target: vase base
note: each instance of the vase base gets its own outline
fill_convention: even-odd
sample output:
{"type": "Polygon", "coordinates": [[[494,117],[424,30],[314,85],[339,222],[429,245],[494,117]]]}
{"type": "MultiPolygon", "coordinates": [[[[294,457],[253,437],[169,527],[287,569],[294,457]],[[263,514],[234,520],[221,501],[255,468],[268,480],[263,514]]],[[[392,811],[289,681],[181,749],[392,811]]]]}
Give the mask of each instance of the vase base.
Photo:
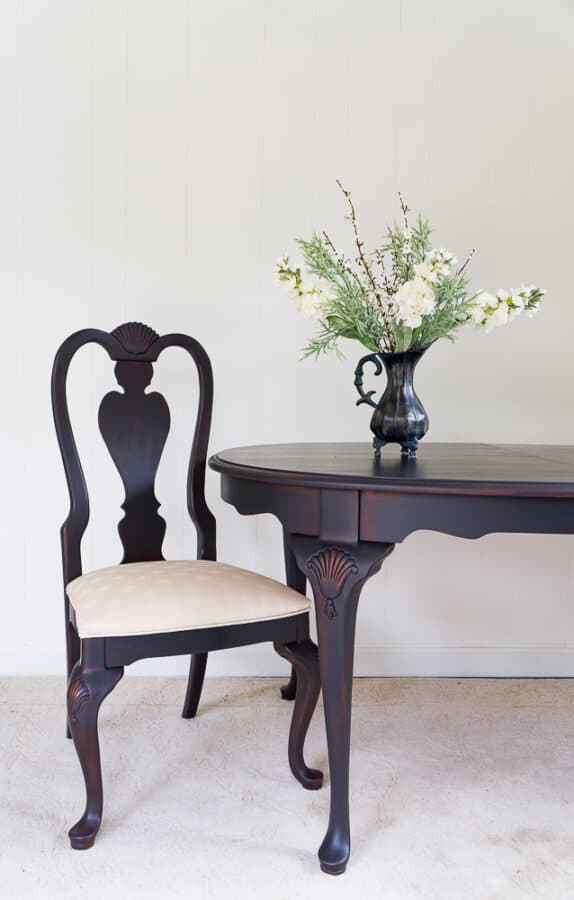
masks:
{"type": "MultiPolygon", "coordinates": [[[[416,457],[418,446],[418,439],[414,438],[403,442],[396,441],[401,444],[401,456],[411,458],[416,457]]],[[[389,442],[377,437],[374,437],[373,442],[374,455],[376,460],[380,460],[381,449],[389,442]]]]}

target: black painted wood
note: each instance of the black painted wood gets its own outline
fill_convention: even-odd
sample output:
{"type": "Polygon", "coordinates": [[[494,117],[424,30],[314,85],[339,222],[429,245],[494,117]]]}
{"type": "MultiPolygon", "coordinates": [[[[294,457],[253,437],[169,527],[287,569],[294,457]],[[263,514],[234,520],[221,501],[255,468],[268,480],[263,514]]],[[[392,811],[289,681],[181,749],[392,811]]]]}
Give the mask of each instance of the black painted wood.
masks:
{"type": "Polygon", "coordinates": [[[117,526],[124,550],[123,563],[163,559],[162,548],[166,527],[164,519],[158,514],[159,504],[154,492],[156,475],[170,427],[170,412],[165,398],[157,392],[144,393],[153,376],[153,365],[147,362],[118,362],[115,368],[116,377],[124,392],[110,392],[103,398],[99,411],[99,427],[107,447],[118,470],[125,488],[125,499],[122,505],[125,515],[117,526]]]}
{"type": "Polygon", "coordinates": [[[374,491],[394,489],[403,492],[428,492],[446,494],[510,495],[527,497],[574,498],[574,447],[545,445],[451,444],[428,443],[424,441],[416,458],[403,459],[391,448],[382,452],[380,462],[374,459],[370,445],[365,443],[317,444],[286,444],[234,448],[216,454],[209,463],[218,471],[241,472],[241,476],[258,482],[271,481],[276,485],[316,486],[321,487],[334,483],[341,488],[346,486],[361,487],[374,491]]]}
{"type": "MultiPolygon", "coordinates": [[[[291,548],[291,537],[288,533],[284,531],[283,539],[286,580],[287,585],[303,595],[306,595],[306,588],[307,580],[305,576],[298,567],[295,557],[291,548]]],[[[288,682],[280,688],[282,698],[290,701],[295,699],[297,688],[297,675],[295,665],[292,665],[290,677],[288,682]]]]}
{"type": "Polygon", "coordinates": [[[574,447],[509,445],[423,444],[415,459],[383,451],[379,462],[373,458],[370,444],[302,444],[247,447],[222,451],[211,458],[210,466],[221,474],[221,496],[243,514],[274,513],[284,528],[287,572],[294,556],[302,577],[310,580],[314,594],[331,780],[331,808],[328,830],[319,852],[322,869],[334,875],[344,872],[350,852],[348,789],[354,631],[357,606],[362,585],[377,571],[394,546],[419,529],[433,530],[470,539],[494,532],[574,534],[574,447]]]}
{"type": "Polygon", "coordinates": [[[320,786],[321,773],[305,767],[302,756],[304,740],[317,698],[319,680],[317,656],[309,639],[309,615],[305,613],[281,619],[171,633],[80,640],[66,592],[68,583],[82,574],[81,541],[89,520],[89,497],[70,421],[66,393],[68,369],[76,352],[87,343],[99,344],[115,364],[116,377],[124,392],[112,391],[103,398],[98,417],[101,433],[121,477],[125,489],[124,516],[118,527],[124,550],[122,563],[161,560],[165,526],[155,494],[156,475],[170,426],[169,408],[161,393],[145,391],[153,378],[153,364],[166,347],[181,347],[193,358],[199,376],[199,403],[187,477],[187,509],[197,531],[197,559],[216,559],[216,525],[205,499],[204,486],[213,394],[211,363],[203,347],[189,335],[173,334],[162,337],[142,323],[126,323],[110,333],[92,329],[77,332],[65,341],[56,355],[52,377],[52,399],[55,424],[69,491],[70,509],[61,531],[64,584],[68,675],[68,732],[73,738],[83,771],[87,796],[85,813],[70,831],[71,846],[77,849],[91,848],[102,820],[103,794],[97,723],[99,706],[121,677],[125,666],[141,658],[182,654],[193,654],[183,716],[195,716],[209,651],[267,641],[273,643],[281,655],[292,659],[298,670],[298,686],[289,739],[289,758],[294,775],[308,790],[320,786]]]}
{"type": "Polygon", "coordinates": [[[71,846],[75,849],[88,849],[93,845],[102,820],[103,808],[103,790],[97,722],[99,709],[103,701],[123,676],[123,668],[109,668],[104,665],[104,642],[101,638],[83,642],[82,660],[77,662],[70,677],[67,697],[70,728],[85,780],[86,794],[86,807],[82,816],[69,832],[71,846]]]}
{"type": "Polygon", "coordinates": [[[309,635],[309,616],[305,614],[267,621],[263,620],[257,622],[151,635],[141,635],[126,637],[111,637],[105,639],[105,657],[106,665],[112,667],[128,665],[140,659],[178,655],[204,653],[265,642],[289,643],[307,640],[309,635]]]}
{"type": "Polygon", "coordinates": [[[197,711],[205,677],[208,655],[205,651],[200,653],[193,653],[191,657],[187,688],[182,711],[182,718],[187,719],[195,718],[197,711]]]}
{"type": "Polygon", "coordinates": [[[308,574],[315,598],[320,667],[328,746],[331,793],[330,815],[328,829],[319,850],[319,857],[322,870],[329,874],[343,874],[350,854],[349,794],[349,774],[354,641],[357,608],[361,590],[367,579],[377,572],[393,548],[392,544],[361,544],[333,547],[328,544],[317,544],[313,539],[293,536],[292,547],[300,568],[308,574]]]}
{"type": "Polygon", "coordinates": [[[314,790],[321,788],[323,784],[323,775],[321,771],[307,767],[304,758],[304,742],[311,719],[320,691],[320,679],[317,648],[311,641],[301,641],[296,643],[286,644],[275,643],[275,648],[278,654],[291,662],[294,671],[300,673],[300,677],[295,679],[295,701],[292,719],[288,758],[292,773],[307,789],[314,790]],[[306,673],[310,669],[314,674],[314,678],[309,678],[306,673]]]}

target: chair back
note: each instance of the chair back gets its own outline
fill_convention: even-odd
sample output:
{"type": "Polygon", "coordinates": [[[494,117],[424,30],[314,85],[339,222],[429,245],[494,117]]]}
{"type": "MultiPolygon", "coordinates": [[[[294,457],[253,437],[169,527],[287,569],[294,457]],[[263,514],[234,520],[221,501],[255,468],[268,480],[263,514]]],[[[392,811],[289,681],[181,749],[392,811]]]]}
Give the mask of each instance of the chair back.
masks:
{"type": "Polygon", "coordinates": [[[169,406],[161,393],[145,391],[153,377],[153,364],[166,347],[180,347],[187,351],[195,363],[199,379],[199,401],[187,476],[187,509],[197,531],[197,559],[216,559],[216,522],[206,503],[204,490],[207,449],[211,422],[213,391],[212,367],[206,351],[194,338],[181,334],[169,334],[161,337],[152,329],[141,323],[129,322],[108,333],[94,328],[78,331],[66,339],[56,354],[52,375],[52,403],[56,430],[66,476],[70,499],[70,510],[61,530],[64,586],[82,574],[81,541],[89,520],[89,499],[86,483],[70,421],[67,399],[67,377],[70,364],[77,351],[87,344],[94,343],[104,348],[115,365],[115,375],[124,392],[112,391],[105,395],[99,408],[98,421],[100,432],[122,480],[125,491],[124,514],[118,529],[123,548],[123,563],[163,559],[162,548],[167,523],[158,513],[160,505],[155,495],[155,478],[170,427],[169,406]]]}

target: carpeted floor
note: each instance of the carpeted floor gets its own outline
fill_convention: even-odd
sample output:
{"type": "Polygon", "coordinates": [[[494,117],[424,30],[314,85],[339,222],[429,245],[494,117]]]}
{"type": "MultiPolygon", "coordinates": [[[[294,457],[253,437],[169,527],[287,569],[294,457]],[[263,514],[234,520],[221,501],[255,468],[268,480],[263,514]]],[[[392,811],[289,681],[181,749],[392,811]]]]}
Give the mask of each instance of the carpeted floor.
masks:
{"type": "MultiPolygon", "coordinates": [[[[347,874],[335,879],[320,873],[315,854],[327,824],[328,789],[307,793],[294,781],[287,768],[286,743],[291,705],[279,699],[277,679],[207,679],[199,716],[192,722],[179,717],[185,684],[181,679],[125,678],[101,710],[101,730],[106,804],[102,828],[93,850],[80,852],[69,850],[66,831],[84,807],[83,784],[72,744],[64,739],[63,681],[56,679],[5,679],[0,682],[0,898],[50,900],[116,900],[178,898],[190,900],[293,900],[297,898],[372,898],[442,900],[538,898],[564,900],[574,897],[574,686],[569,680],[360,679],[355,682],[351,787],[353,851],[347,874]]],[[[317,711],[308,743],[308,763],[327,769],[321,710],[317,711]]]]}

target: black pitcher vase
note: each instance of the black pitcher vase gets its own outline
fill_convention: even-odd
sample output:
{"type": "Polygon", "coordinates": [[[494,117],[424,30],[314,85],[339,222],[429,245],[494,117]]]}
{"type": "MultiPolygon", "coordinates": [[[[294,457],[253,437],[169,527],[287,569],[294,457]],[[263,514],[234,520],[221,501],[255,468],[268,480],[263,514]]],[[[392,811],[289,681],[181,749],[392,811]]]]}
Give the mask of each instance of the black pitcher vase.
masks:
{"type": "Polygon", "coordinates": [[[375,408],[370,425],[371,429],[374,434],[373,445],[376,457],[379,458],[381,449],[386,443],[400,443],[402,455],[416,456],[418,441],[428,432],[429,420],[424,408],[415,391],[413,383],[415,367],[429,346],[423,348],[401,352],[378,352],[363,357],[356,366],[354,383],[360,395],[357,405],[365,403],[375,408]],[[364,392],[363,387],[363,368],[368,361],[375,365],[375,375],[381,374],[384,365],[387,376],[387,387],[377,404],[372,398],[376,391],[364,392]]]}

